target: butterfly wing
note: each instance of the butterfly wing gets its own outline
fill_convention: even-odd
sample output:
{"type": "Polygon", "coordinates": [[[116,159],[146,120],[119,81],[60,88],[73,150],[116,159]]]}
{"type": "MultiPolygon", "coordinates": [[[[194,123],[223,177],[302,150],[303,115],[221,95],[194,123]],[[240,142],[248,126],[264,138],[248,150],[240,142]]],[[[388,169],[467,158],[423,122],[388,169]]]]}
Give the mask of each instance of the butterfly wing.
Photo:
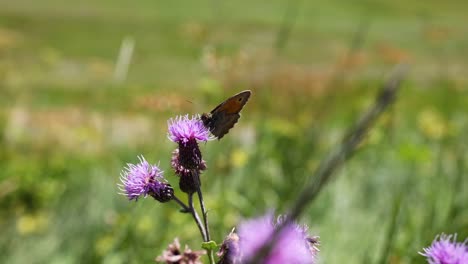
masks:
{"type": "Polygon", "coordinates": [[[238,113],[227,114],[223,112],[219,112],[217,115],[213,116],[213,124],[214,124],[211,129],[211,133],[220,139],[226,134],[228,133],[231,128],[235,125],[240,117],[240,114],[238,113]]]}
{"type": "Polygon", "coordinates": [[[210,129],[212,134],[220,139],[235,125],[240,117],[239,113],[247,102],[251,94],[251,91],[247,90],[235,95],[229,98],[211,111],[210,114],[202,114],[202,120],[205,126],[210,129]]]}

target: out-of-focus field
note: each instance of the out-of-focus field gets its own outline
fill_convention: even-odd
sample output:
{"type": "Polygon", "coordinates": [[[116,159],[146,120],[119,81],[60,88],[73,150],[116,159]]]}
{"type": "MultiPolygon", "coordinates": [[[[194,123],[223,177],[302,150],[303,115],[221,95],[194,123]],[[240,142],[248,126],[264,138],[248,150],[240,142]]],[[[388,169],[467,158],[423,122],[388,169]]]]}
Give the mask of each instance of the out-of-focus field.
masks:
{"type": "Polygon", "coordinates": [[[0,1],[0,263],[150,263],[177,235],[182,243],[198,250],[201,239],[189,216],[179,213],[175,203],[159,204],[150,198],[131,203],[117,193],[118,175],[127,162],[135,163],[141,153],[152,163],[160,163],[169,181],[177,187],[177,179],[170,169],[170,155],[175,145],[167,139],[167,119],[182,114],[207,112],[226,97],[245,89],[251,89],[253,93],[240,121],[224,139],[200,145],[209,169],[201,176],[213,238],[219,242],[242,218],[258,216],[273,208],[280,213],[286,210],[330,148],[339,142],[345,130],[371,102],[379,86],[395,64],[405,62],[412,67],[395,104],[378,123],[355,156],[309,207],[301,221],[309,225],[311,232],[321,236],[320,263],[383,263],[388,253],[388,263],[425,263],[417,253],[439,233],[458,233],[460,240],[468,236],[468,21],[466,1],[257,1],[94,1],[9,1],[0,1]],[[117,81],[113,70],[124,38],[134,39],[134,50],[126,81],[117,81]]]}

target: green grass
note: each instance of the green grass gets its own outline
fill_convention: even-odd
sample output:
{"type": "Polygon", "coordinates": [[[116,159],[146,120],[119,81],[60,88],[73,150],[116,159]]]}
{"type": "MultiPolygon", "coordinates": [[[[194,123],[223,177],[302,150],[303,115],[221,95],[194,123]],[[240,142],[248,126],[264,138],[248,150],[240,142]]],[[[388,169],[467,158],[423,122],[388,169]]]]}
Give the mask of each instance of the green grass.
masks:
{"type": "Polygon", "coordinates": [[[187,215],[180,214],[175,204],[158,204],[149,199],[131,203],[117,193],[118,175],[127,162],[136,162],[136,155],[143,154],[151,162],[160,163],[173,187],[179,185],[170,168],[170,153],[176,147],[167,139],[166,120],[178,114],[206,112],[227,97],[245,88],[254,92],[235,128],[222,140],[200,145],[209,168],[202,177],[213,238],[220,242],[241,219],[257,216],[269,210],[286,211],[327,152],[339,142],[345,130],[372,101],[373,96],[393,65],[402,60],[410,62],[411,71],[394,106],[379,122],[355,156],[309,207],[300,221],[309,225],[311,232],[321,236],[320,263],[380,263],[387,256],[391,263],[425,263],[417,253],[441,232],[458,233],[461,240],[468,236],[467,174],[468,164],[466,132],[468,128],[467,55],[466,5],[460,1],[409,3],[404,1],[300,2],[298,15],[284,48],[277,52],[274,47],[287,5],[286,1],[250,2],[183,1],[98,1],[64,2],[50,1],[0,1],[0,179],[0,263],[132,263],[151,262],[176,237],[198,250],[201,241],[198,231],[187,215]],[[114,65],[122,40],[126,35],[134,38],[136,46],[127,81],[116,85],[112,78],[114,65]],[[338,68],[361,24],[368,28],[358,50],[350,55],[351,66],[338,68]],[[212,47],[217,61],[231,63],[215,72],[202,64],[205,47],[212,47]]]}

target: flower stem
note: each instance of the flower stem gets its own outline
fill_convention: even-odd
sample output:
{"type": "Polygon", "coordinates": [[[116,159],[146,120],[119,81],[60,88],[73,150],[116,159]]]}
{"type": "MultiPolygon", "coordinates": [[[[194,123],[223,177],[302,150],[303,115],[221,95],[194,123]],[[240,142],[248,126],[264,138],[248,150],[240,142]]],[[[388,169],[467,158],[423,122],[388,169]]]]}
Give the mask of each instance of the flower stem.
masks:
{"type": "Polygon", "coordinates": [[[198,188],[197,192],[199,199],[200,205],[202,212],[203,219],[204,225],[205,231],[206,229],[207,241],[205,242],[208,242],[211,238],[210,239],[210,234],[208,225],[207,214],[206,208],[205,208],[202,194],[201,189],[202,188],[198,188]]]}
{"type": "Polygon", "coordinates": [[[214,253],[212,249],[209,249],[207,253],[207,255],[209,259],[209,263],[211,264],[215,264],[214,255],[214,253]]]}
{"type": "Polygon", "coordinates": [[[193,203],[193,192],[192,194],[188,194],[189,211],[190,211],[199,229],[202,236],[204,242],[208,241],[207,238],[205,230],[198,214],[194,208],[193,203]]]}
{"type": "Polygon", "coordinates": [[[191,210],[189,206],[187,205],[174,195],[173,198],[174,201],[176,202],[182,207],[181,212],[186,213],[191,212],[191,210]]]}
{"type": "MultiPolygon", "coordinates": [[[[197,194],[199,198],[200,205],[202,212],[203,219],[205,231],[206,231],[206,236],[207,240],[204,242],[207,242],[211,240],[210,235],[208,223],[207,214],[206,208],[205,208],[202,194],[200,184],[199,187],[197,189],[197,194]]],[[[210,263],[214,264],[214,259],[213,250],[211,249],[209,250],[208,251],[208,258],[209,256],[210,263]]]]}

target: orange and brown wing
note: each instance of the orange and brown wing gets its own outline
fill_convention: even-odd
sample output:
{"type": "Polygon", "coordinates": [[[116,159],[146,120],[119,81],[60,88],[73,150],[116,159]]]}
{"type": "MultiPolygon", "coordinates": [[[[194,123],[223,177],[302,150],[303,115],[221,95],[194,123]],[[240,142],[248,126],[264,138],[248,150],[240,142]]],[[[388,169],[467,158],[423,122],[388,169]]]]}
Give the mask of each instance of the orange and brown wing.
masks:
{"type": "Polygon", "coordinates": [[[214,115],[218,112],[225,111],[227,115],[228,114],[239,113],[250,98],[251,92],[250,90],[246,90],[239,93],[229,98],[223,102],[213,109],[210,113],[214,115]]]}
{"type": "Polygon", "coordinates": [[[215,116],[213,120],[213,124],[214,124],[213,128],[211,129],[211,133],[217,137],[219,139],[221,139],[224,135],[228,133],[231,128],[235,125],[240,117],[239,113],[228,114],[220,113],[221,114],[215,116]]]}
{"type": "Polygon", "coordinates": [[[251,94],[251,91],[247,90],[235,95],[229,98],[225,101],[219,105],[208,114],[202,115],[202,119],[205,125],[205,126],[209,128],[212,134],[220,139],[235,125],[240,117],[239,113],[247,102],[251,94]]]}

